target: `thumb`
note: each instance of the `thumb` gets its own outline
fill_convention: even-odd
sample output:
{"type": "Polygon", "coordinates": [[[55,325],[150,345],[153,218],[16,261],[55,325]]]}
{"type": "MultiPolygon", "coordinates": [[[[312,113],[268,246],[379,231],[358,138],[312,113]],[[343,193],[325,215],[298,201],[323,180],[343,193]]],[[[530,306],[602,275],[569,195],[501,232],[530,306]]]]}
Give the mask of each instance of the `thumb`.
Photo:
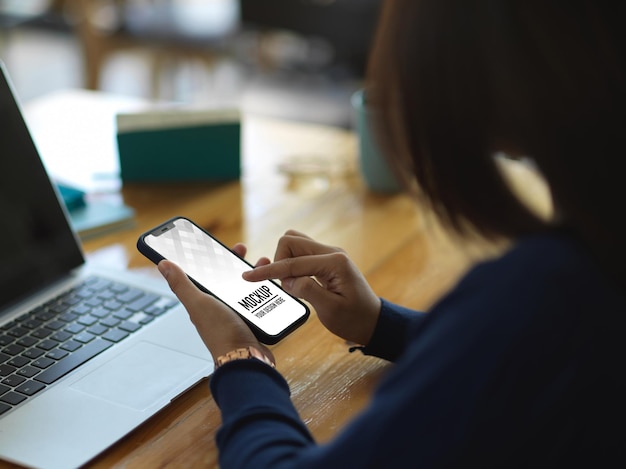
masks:
{"type": "Polygon", "coordinates": [[[193,298],[194,295],[203,294],[193,283],[179,266],[172,262],[167,260],[162,260],[158,265],[158,269],[168,283],[169,287],[174,293],[183,303],[188,299],[193,298]]]}

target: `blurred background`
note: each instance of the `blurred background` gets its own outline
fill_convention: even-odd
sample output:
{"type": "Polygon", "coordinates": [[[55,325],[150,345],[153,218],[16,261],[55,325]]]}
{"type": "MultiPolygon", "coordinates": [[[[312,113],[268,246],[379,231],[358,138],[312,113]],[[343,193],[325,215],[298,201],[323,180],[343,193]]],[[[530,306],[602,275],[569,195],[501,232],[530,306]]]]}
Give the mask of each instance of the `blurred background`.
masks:
{"type": "Polygon", "coordinates": [[[24,102],[60,89],[85,88],[150,99],[173,101],[208,107],[240,107],[244,112],[351,128],[353,120],[349,96],[361,86],[381,0],[0,0],[0,57],[6,64],[20,99],[24,102]]]}

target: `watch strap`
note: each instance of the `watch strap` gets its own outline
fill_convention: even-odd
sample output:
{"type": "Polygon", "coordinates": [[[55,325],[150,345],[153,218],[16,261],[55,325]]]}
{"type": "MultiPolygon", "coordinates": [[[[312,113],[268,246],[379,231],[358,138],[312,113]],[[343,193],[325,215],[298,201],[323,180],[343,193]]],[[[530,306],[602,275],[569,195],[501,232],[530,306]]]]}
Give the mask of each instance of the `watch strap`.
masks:
{"type": "Polygon", "coordinates": [[[272,360],[268,357],[256,347],[252,346],[248,346],[246,347],[238,348],[218,357],[215,363],[215,370],[226,363],[237,360],[254,358],[260,360],[275,369],[275,365],[272,360]]]}

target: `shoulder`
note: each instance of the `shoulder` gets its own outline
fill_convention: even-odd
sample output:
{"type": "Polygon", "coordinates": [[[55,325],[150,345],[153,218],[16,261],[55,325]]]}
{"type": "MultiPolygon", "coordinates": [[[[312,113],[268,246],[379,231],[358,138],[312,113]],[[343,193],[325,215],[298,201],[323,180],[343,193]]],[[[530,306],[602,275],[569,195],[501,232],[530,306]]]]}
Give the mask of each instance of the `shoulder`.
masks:
{"type": "Polygon", "coordinates": [[[411,332],[411,344],[399,362],[398,385],[400,380],[410,402],[418,395],[436,410],[433,418],[454,420],[460,446],[456,455],[505,458],[519,450],[516,445],[526,443],[530,458],[546,451],[571,451],[587,455],[583,443],[591,448],[606,447],[609,452],[615,450],[610,431],[588,436],[586,428],[596,428],[608,422],[606,415],[625,416],[621,396],[626,389],[621,370],[624,354],[623,337],[626,332],[626,304],[623,293],[612,287],[585,248],[572,237],[556,233],[531,237],[521,240],[501,257],[476,266],[428,313],[426,318],[411,332]],[[600,406],[607,409],[597,417],[591,410],[600,406]],[[449,416],[441,405],[453,403],[449,416]],[[492,444],[503,449],[495,455],[492,444]],[[554,442],[555,434],[563,440],[554,442]],[[598,382],[611,384],[598,387],[598,382]]]}
{"type": "Polygon", "coordinates": [[[614,287],[584,245],[574,237],[564,233],[555,232],[528,237],[520,240],[507,252],[499,258],[476,265],[459,283],[449,296],[455,297],[461,296],[468,300],[483,302],[487,305],[508,305],[508,309],[525,308],[527,314],[548,309],[553,313],[563,312],[569,314],[574,310],[580,310],[590,304],[598,305],[603,304],[624,308],[626,303],[623,293],[614,287]]]}
{"type": "Polygon", "coordinates": [[[626,300],[623,293],[612,287],[585,248],[572,237],[556,233],[535,236],[521,240],[501,257],[476,266],[443,298],[434,306],[423,321],[411,332],[412,350],[418,358],[424,350],[434,350],[454,363],[470,368],[497,369],[524,369],[529,372],[540,362],[542,366],[550,366],[550,360],[554,359],[554,366],[559,367],[576,357],[613,355],[604,344],[618,344],[615,335],[626,331],[626,300]]]}
{"type": "MultiPolygon", "coordinates": [[[[556,233],[550,233],[524,238],[520,240],[510,248],[510,250],[497,259],[481,263],[471,270],[464,280],[465,284],[475,281],[482,281],[486,278],[507,283],[513,280],[523,281],[523,284],[545,282],[556,283],[562,281],[570,281],[577,276],[585,277],[593,273],[596,269],[591,258],[583,246],[572,237],[556,233]]],[[[463,282],[458,286],[464,286],[463,282]]]]}

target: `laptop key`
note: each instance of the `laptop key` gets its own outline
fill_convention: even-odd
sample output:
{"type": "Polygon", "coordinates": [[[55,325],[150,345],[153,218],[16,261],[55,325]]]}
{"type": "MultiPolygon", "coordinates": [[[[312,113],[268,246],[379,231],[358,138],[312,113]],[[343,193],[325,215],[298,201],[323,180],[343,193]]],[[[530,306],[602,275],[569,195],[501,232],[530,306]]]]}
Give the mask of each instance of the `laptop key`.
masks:
{"type": "Polygon", "coordinates": [[[85,345],[72,354],[53,365],[36,376],[34,379],[45,384],[50,384],[97,355],[112,346],[113,344],[107,341],[99,339],[85,345]]]}
{"type": "Polygon", "coordinates": [[[10,360],[6,363],[17,368],[20,368],[30,362],[30,359],[26,357],[22,356],[15,356],[10,360]]]}
{"type": "Polygon", "coordinates": [[[54,321],[49,322],[45,327],[52,330],[56,331],[64,327],[65,325],[65,323],[58,320],[54,320],[54,321]]]}
{"type": "Polygon", "coordinates": [[[123,306],[124,305],[120,302],[115,300],[109,300],[103,304],[104,307],[110,310],[116,310],[123,306]]]}
{"type": "Polygon", "coordinates": [[[38,339],[35,338],[30,336],[26,336],[24,337],[23,337],[17,341],[17,344],[21,345],[25,347],[30,347],[38,342],[38,339]]]}
{"type": "Polygon", "coordinates": [[[85,305],[78,305],[71,310],[71,313],[78,315],[82,315],[87,313],[92,310],[91,309],[91,308],[85,305]]]}
{"type": "Polygon", "coordinates": [[[4,377],[9,375],[13,373],[16,369],[15,367],[5,364],[0,364],[0,377],[4,377]]]}
{"type": "Polygon", "coordinates": [[[32,362],[32,365],[38,368],[45,369],[49,367],[56,362],[53,359],[45,357],[41,357],[36,360],[32,362]]]}
{"type": "Polygon", "coordinates": [[[75,291],[75,295],[76,297],[81,299],[81,301],[86,298],[90,298],[94,295],[94,291],[88,288],[81,288],[75,291]]]}
{"type": "Polygon", "coordinates": [[[92,341],[95,337],[93,334],[86,332],[82,332],[74,337],[74,340],[80,342],[84,344],[92,341]]]}
{"type": "Polygon", "coordinates": [[[42,370],[29,365],[18,370],[16,373],[21,376],[28,378],[30,378],[34,376],[42,370]]]}
{"type": "Polygon", "coordinates": [[[123,303],[129,303],[135,300],[143,295],[142,291],[134,288],[130,288],[125,292],[117,296],[117,300],[123,303]]]}
{"type": "Polygon", "coordinates": [[[9,410],[11,410],[12,407],[8,405],[1,403],[0,404],[0,415],[1,415],[9,410]]]}
{"type": "Polygon", "coordinates": [[[36,348],[31,348],[24,352],[23,355],[24,356],[31,359],[35,359],[39,357],[45,353],[46,352],[42,349],[36,348]]]}
{"type": "Polygon", "coordinates": [[[49,335],[52,334],[53,331],[44,327],[33,332],[31,335],[39,339],[43,339],[49,335]]]}
{"type": "Polygon", "coordinates": [[[52,339],[59,342],[64,342],[69,339],[73,335],[69,333],[64,331],[60,331],[49,337],[52,339]]]}
{"type": "Polygon", "coordinates": [[[17,323],[17,321],[13,320],[1,326],[0,325],[0,329],[4,330],[8,330],[15,326],[17,323]]]}
{"type": "Polygon", "coordinates": [[[8,331],[8,334],[14,337],[21,337],[25,335],[30,332],[29,329],[27,329],[23,327],[17,326],[8,331]]]}
{"type": "Polygon", "coordinates": [[[35,319],[29,319],[22,324],[23,326],[29,329],[36,329],[42,325],[44,323],[40,321],[35,319]]]}
{"type": "Polygon", "coordinates": [[[71,340],[61,345],[59,348],[66,350],[70,352],[73,352],[79,348],[82,347],[82,344],[78,342],[71,340]]]}
{"type": "Polygon", "coordinates": [[[100,324],[97,324],[87,330],[87,332],[88,332],[95,335],[100,335],[108,331],[110,329],[100,324]]]}
{"type": "Polygon", "coordinates": [[[59,317],[59,319],[67,323],[69,323],[73,321],[78,318],[78,315],[74,313],[68,312],[59,317]]]}
{"type": "Polygon", "coordinates": [[[126,285],[118,283],[114,283],[110,286],[110,290],[118,294],[121,293],[122,293],[130,289],[131,288],[126,285]]]}
{"type": "Polygon", "coordinates": [[[45,388],[45,385],[35,381],[29,380],[14,389],[19,392],[28,396],[31,396],[45,388]]]}
{"type": "Polygon", "coordinates": [[[66,357],[69,353],[68,351],[63,350],[59,349],[55,349],[46,354],[46,357],[56,360],[59,360],[66,357]]]}
{"type": "Polygon", "coordinates": [[[145,325],[149,323],[155,319],[154,316],[152,316],[146,315],[145,317],[138,321],[140,325],[145,325]]]}
{"type": "Polygon", "coordinates": [[[98,321],[98,318],[94,316],[90,315],[86,315],[77,320],[78,324],[85,326],[90,326],[94,324],[98,321]]]}
{"type": "Polygon", "coordinates": [[[113,317],[124,320],[129,318],[133,316],[135,313],[134,311],[131,311],[125,308],[123,308],[118,311],[114,312],[113,317]]]}
{"type": "Polygon", "coordinates": [[[69,295],[68,297],[64,299],[64,302],[67,304],[71,306],[73,306],[79,303],[83,300],[82,299],[75,295],[69,295]]]}
{"type": "Polygon", "coordinates": [[[51,350],[57,346],[58,342],[51,340],[48,339],[41,342],[37,344],[37,347],[47,351],[51,350]]]}
{"type": "Polygon", "coordinates": [[[88,279],[85,283],[89,286],[89,288],[95,291],[99,291],[104,289],[110,286],[112,283],[111,281],[103,278],[94,277],[95,280],[88,279]]]}
{"type": "Polygon", "coordinates": [[[100,324],[107,327],[114,327],[120,323],[121,322],[119,319],[112,317],[108,317],[110,318],[106,318],[101,321],[100,324]]]}
{"type": "MultiPolygon", "coordinates": [[[[17,355],[21,353],[25,350],[25,347],[15,344],[11,344],[3,349],[0,353],[1,356],[3,354],[2,353],[11,355],[12,356],[17,355]]],[[[0,362],[4,361],[0,355],[0,362]]]]}
{"type": "Polygon", "coordinates": [[[0,401],[2,401],[8,404],[15,405],[16,405],[23,401],[27,398],[25,395],[19,394],[12,391],[10,392],[5,394],[1,396],[0,397],[0,401]]]}
{"type": "Polygon", "coordinates": [[[76,334],[83,330],[86,327],[76,323],[75,323],[68,325],[65,329],[65,331],[72,334],[76,334]]]}
{"type": "Polygon", "coordinates": [[[45,322],[50,320],[54,318],[55,314],[48,311],[43,311],[35,315],[35,318],[40,321],[45,322]]]}
{"type": "Polygon", "coordinates": [[[51,313],[60,314],[66,311],[70,306],[70,305],[63,302],[61,302],[51,306],[50,307],[49,309],[51,313]]]}
{"type": "Polygon", "coordinates": [[[95,297],[91,297],[84,302],[84,305],[91,307],[95,307],[101,305],[103,302],[103,300],[99,298],[95,297]]]}
{"type": "Polygon", "coordinates": [[[13,342],[15,339],[6,335],[0,335],[0,346],[4,346],[9,344],[13,342]]]}
{"type": "Polygon", "coordinates": [[[118,329],[113,329],[108,332],[102,336],[105,339],[114,342],[118,342],[122,340],[127,337],[130,333],[129,332],[118,329]]]}
{"type": "Polygon", "coordinates": [[[13,374],[2,380],[2,384],[4,384],[13,387],[17,386],[23,383],[26,379],[25,377],[19,376],[15,374],[13,374]]]}
{"type": "Polygon", "coordinates": [[[135,300],[131,303],[126,305],[126,308],[134,312],[143,310],[148,306],[157,301],[161,297],[157,295],[149,293],[151,294],[145,294],[141,297],[135,300]]]}
{"type": "Polygon", "coordinates": [[[141,325],[138,324],[130,321],[124,321],[117,327],[120,329],[129,332],[134,332],[141,328],[141,325]]]}
{"type": "Polygon", "coordinates": [[[111,314],[111,310],[100,306],[94,308],[90,313],[91,316],[94,316],[99,319],[103,319],[111,314]]]}

